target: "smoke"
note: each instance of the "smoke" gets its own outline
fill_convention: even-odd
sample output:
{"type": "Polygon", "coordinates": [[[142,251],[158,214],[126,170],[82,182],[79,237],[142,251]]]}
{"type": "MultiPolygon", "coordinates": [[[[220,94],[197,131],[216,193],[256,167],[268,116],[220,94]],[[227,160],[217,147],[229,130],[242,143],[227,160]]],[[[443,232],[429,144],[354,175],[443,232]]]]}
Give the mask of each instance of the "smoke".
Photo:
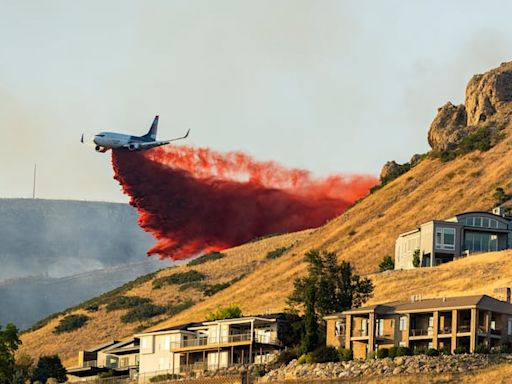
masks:
{"type": "Polygon", "coordinates": [[[365,195],[370,187],[376,183],[375,178],[368,176],[333,176],[315,180],[308,171],[297,169],[287,169],[273,162],[259,162],[242,153],[234,152],[223,154],[204,148],[192,148],[184,146],[167,146],[141,152],[113,150],[112,159],[115,176],[126,194],[130,196],[130,203],[139,211],[139,225],[157,239],[157,243],[147,251],[148,255],[159,254],[161,258],[184,259],[199,253],[235,246],[264,235],[295,231],[322,225],[328,220],[340,214],[357,199],[365,195]]]}

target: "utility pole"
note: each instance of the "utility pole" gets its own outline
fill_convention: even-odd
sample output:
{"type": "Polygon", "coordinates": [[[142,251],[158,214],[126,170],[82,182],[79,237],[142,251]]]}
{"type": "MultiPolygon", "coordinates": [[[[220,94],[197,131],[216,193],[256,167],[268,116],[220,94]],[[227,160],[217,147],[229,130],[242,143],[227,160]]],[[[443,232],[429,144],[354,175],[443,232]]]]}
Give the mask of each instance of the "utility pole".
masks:
{"type": "Polygon", "coordinates": [[[36,182],[37,168],[37,164],[34,164],[33,179],[33,193],[32,198],[35,199],[36,195],[36,182]]]}

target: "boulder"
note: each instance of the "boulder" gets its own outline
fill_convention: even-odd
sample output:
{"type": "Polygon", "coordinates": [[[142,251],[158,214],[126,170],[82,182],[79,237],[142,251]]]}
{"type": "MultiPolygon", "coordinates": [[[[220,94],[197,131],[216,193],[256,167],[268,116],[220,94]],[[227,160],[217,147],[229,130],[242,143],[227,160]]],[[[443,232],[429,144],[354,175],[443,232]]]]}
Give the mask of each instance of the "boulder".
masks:
{"type": "Polygon", "coordinates": [[[497,68],[491,70],[483,74],[479,74],[472,77],[466,88],[465,104],[467,113],[467,125],[476,125],[486,120],[490,117],[496,114],[509,114],[512,110],[512,62],[507,63],[503,63],[497,68]]]}
{"type": "Polygon", "coordinates": [[[400,172],[400,165],[394,161],[387,161],[382,168],[380,175],[380,181],[385,180],[396,174],[400,172]]]}
{"type": "Polygon", "coordinates": [[[431,125],[428,135],[428,141],[433,150],[442,151],[452,149],[468,134],[466,109],[464,105],[455,106],[450,102],[448,102],[437,110],[438,112],[431,125]]]}

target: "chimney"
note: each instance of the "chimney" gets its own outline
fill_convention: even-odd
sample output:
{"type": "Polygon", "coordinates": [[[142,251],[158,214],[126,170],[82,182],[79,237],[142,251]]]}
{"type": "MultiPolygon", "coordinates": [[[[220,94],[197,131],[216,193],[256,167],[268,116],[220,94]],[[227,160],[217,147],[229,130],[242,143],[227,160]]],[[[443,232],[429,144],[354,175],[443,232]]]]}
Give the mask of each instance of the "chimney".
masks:
{"type": "Polygon", "coordinates": [[[504,217],[505,215],[505,208],[503,207],[495,207],[494,209],[493,207],[492,213],[496,215],[504,217]]]}

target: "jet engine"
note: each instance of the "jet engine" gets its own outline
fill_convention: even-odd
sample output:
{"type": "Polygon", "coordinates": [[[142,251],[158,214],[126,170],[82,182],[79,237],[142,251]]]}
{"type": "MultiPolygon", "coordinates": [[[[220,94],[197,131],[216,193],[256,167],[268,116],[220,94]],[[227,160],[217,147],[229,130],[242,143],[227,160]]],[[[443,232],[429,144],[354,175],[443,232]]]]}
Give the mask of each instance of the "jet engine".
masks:
{"type": "Polygon", "coordinates": [[[129,150],[132,151],[138,150],[140,148],[140,144],[130,144],[128,147],[129,150]]]}

